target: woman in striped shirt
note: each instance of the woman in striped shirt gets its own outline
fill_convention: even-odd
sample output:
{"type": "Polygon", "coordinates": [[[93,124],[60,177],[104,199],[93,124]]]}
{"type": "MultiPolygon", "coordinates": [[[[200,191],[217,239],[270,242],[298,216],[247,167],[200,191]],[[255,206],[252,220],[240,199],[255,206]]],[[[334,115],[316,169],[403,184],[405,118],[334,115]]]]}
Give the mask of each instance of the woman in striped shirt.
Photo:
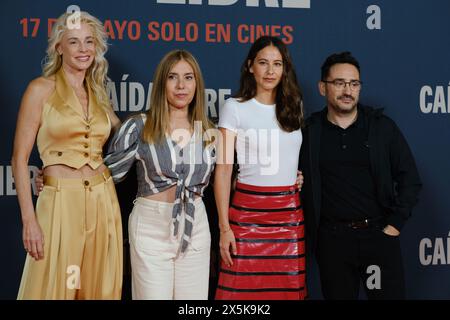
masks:
{"type": "Polygon", "coordinates": [[[214,168],[215,160],[215,149],[212,140],[213,128],[204,111],[205,107],[204,84],[198,63],[188,51],[175,50],[168,53],[158,65],[154,77],[149,111],[145,114],[140,114],[125,121],[112,139],[105,161],[111,171],[115,182],[121,181],[136,161],[138,188],[137,196],[129,220],[129,235],[132,276],[132,299],[207,299],[208,291],[210,247],[210,234],[206,210],[201,198],[214,168]]]}

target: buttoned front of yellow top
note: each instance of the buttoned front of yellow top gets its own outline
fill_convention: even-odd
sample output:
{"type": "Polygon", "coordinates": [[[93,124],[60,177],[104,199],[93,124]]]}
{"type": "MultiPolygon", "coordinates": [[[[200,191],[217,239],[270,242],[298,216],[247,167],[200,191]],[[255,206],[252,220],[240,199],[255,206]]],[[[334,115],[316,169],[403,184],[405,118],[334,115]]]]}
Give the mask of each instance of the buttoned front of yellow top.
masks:
{"type": "Polygon", "coordinates": [[[106,111],[97,101],[89,86],[88,87],[89,104],[88,109],[89,115],[87,120],[82,111],[82,107],[72,88],[67,81],[62,66],[55,75],[56,79],[55,90],[43,105],[40,127],[37,136],[37,145],[44,168],[51,165],[62,164],[77,169],[81,168],[85,165],[89,165],[92,169],[96,169],[103,163],[102,148],[109,136],[111,128],[111,123],[108,115],[106,111]]]}

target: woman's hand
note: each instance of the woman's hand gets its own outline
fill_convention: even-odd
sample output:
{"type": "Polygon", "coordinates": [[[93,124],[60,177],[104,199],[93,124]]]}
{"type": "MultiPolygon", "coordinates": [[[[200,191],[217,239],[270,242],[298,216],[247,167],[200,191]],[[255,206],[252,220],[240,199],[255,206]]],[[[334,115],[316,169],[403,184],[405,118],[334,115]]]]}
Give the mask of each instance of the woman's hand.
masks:
{"type": "Polygon", "coordinates": [[[236,243],[233,231],[229,227],[228,229],[224,231],[220,231],[220,244],[219,242],[221,256],[225,264],[229,267],[230,267],[233,263],[230,252],[230,245],[233,256],[237,254],[236,245],[236,243]]]}
{"type": "Polygon", "coordinates": [[[303,185],[304,181],[304,177],[302,173],[303,172],[298,170],[297,173],[296,183],[299,187],[299,190],[300,192],[303,185]]]}
{"type": "Polygon", "coordinates": [[[44,258],[44,236],[37,220],[34,217],[23,223],[23,242],[25,250],[37,261],[44,258]]]}

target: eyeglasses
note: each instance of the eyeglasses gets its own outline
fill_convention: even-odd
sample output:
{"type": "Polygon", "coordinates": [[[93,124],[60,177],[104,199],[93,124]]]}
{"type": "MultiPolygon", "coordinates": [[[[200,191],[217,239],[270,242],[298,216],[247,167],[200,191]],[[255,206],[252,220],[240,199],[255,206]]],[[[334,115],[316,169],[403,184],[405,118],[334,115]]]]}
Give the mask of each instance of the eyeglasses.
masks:
{"type": "Polygon", "coordinates": [[[322,81],[322,82],[331,84],[338,90],[343,90],[346,86],[348,83],[350,90],[355,91],[359,91],[361,88],[362,82],[358,80],[344,81],[346,80],[340,79],[337,79],[329,81],[323,80],[322,81]]]}

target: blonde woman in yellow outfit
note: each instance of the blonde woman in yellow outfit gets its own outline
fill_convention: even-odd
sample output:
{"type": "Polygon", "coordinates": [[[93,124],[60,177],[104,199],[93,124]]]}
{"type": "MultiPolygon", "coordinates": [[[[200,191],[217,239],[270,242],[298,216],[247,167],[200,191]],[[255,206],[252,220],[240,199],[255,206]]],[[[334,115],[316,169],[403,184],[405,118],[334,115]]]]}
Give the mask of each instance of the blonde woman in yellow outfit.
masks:
{"type": "Polygon", "coordinates": [[[47,57],[42,76],[30,82],[23,96],[17,122],[12,163],[23,225],[23,248],[28,252],[17,299],[120,299],[122,286],[122,231],[120,210],[113,182],[107,167],[103,164],[102,149],[112,129],[120,124],[110,105],[105,88],[108,65],[104,57],[107,47],[103,26],[98,19],[85,12],[81,12],[79,18],[64,13],[54,25],[47,49],[47,57]],[[35,211],[32,200],[29,179],[28,162],[35,140],[43,163],[44,187],[38,198],[35,211]]]}

